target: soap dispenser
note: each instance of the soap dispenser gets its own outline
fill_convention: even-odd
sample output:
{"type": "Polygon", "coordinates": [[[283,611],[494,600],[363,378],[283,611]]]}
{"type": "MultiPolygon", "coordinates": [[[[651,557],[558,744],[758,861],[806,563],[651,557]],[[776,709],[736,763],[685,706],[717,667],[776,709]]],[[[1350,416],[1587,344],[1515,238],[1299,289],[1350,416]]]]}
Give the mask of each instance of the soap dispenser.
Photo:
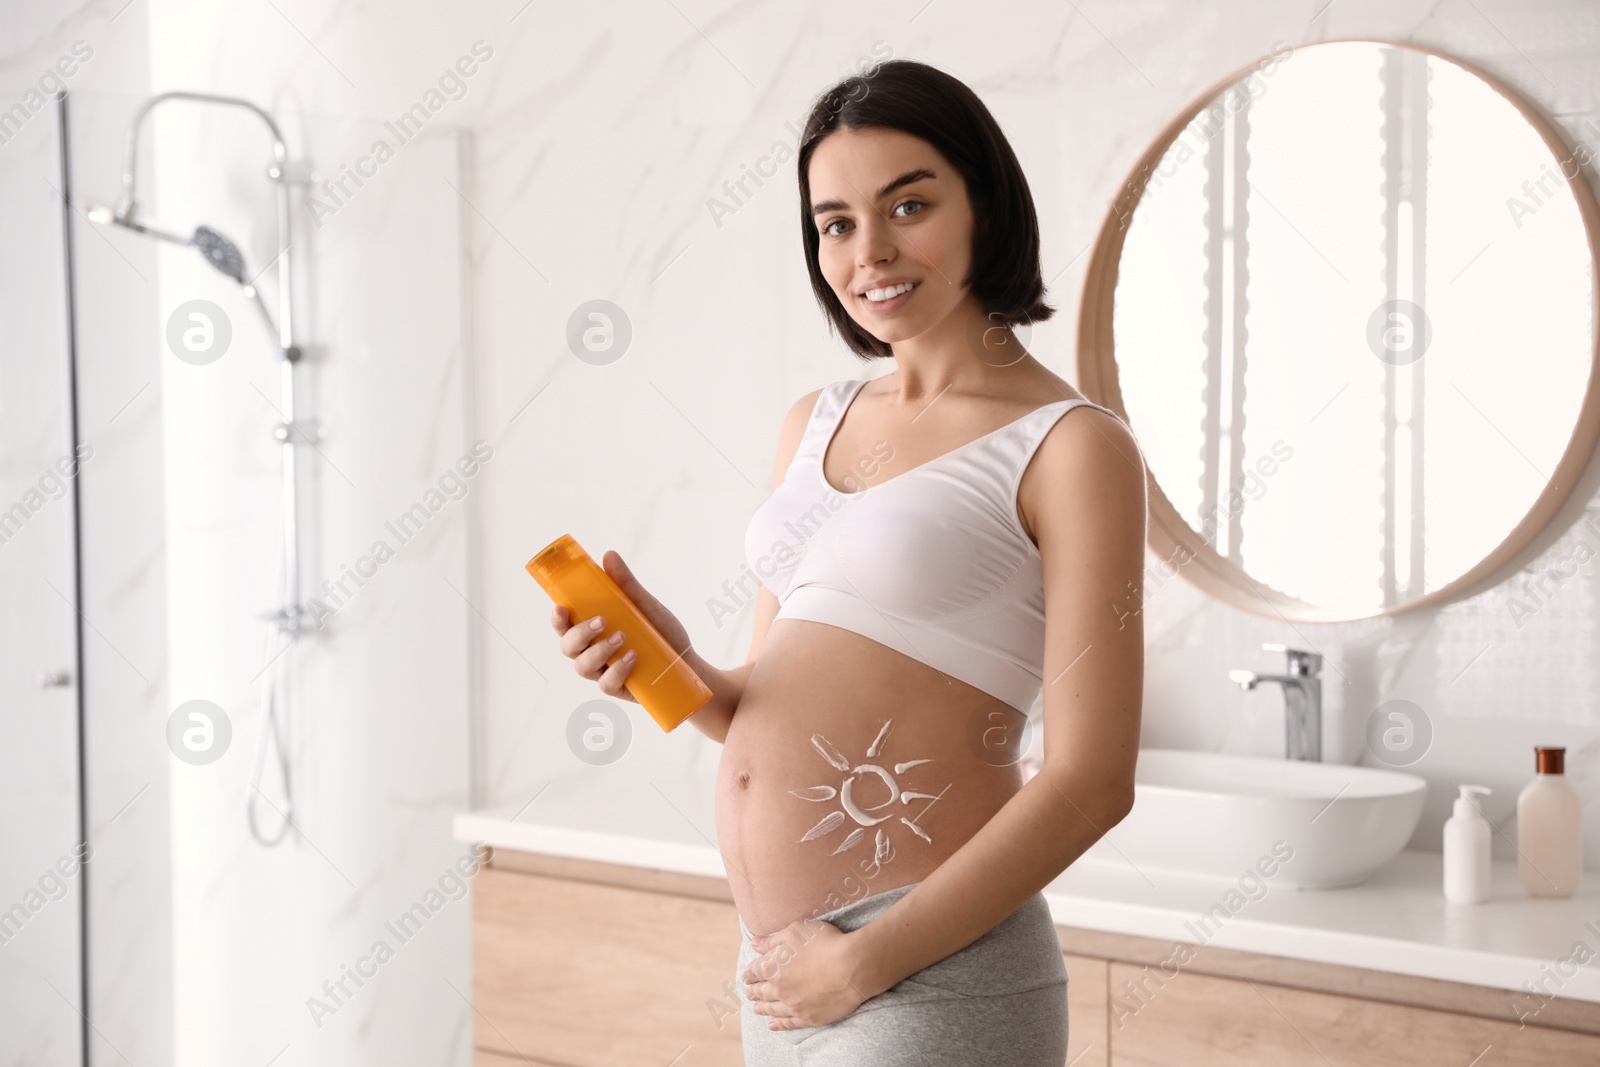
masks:
{"type": "Polygon", "coordinates": [[[1452,903],[1475,904],[1489,900],[1491,876],[1491,827],[1480,811],[1481,797],[1491,793],[1490,788],[1479,785],[1461,784],[1459,797],[1454,801],[1454,814],[1445,822],[1443,834],[1443,888],[1446,899],[1452,903]]]}
{"type": "Polygon", "coordinates": [[[1536,897],[1570,897],[1578,886],[1582,870],[1581,799],[1564,777],[1564,747],[1536,747],[1536,776],[1519,794],[1517,809],[1519,879],[1528,893],[1536,897]]]}

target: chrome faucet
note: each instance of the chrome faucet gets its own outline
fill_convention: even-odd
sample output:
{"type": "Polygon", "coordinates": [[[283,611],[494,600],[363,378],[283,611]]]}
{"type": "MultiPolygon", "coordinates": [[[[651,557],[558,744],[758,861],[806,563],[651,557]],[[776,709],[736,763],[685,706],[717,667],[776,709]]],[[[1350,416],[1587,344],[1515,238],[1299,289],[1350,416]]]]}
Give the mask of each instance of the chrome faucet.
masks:
{"type": "Polygon", "coordinates": [[[1288,673],[1281,675],[1260,674],[1244,669],[1229,671],[1229,678],[1246,691],[1253,690],[1260,682],[1274,682],[1283,686],[1286,713],[1285,758],[1321,762],[1321,673],[1322,657],[1319,653],[1292,648],[1282,644],[1266,643],[1261,646],[1264,650],[1284,652],[1288,659],[1288,673]]]}

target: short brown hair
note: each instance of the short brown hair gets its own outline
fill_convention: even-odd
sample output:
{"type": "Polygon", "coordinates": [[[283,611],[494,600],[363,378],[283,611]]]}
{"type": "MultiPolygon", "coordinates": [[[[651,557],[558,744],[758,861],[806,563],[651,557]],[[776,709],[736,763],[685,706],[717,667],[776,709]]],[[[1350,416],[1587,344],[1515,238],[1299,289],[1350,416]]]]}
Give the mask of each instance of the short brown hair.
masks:
{"type": "Polygon", "coordinates": [[[856,354],[867,360],[892,356],[892,347],[866,332],[847,313],[821,272],[818,257],[820,235],[812,215],[808,168],[813,151],[824,137],[842,126],[854,130],[876,127],[900,130],[928,142],[962,174],[974,216],[973,245],[969,275],[963,280],[991,319],[1009,326],[1044,321],[1056,310],[1044,302],[1045,289],[1040,266],[1040,238],[1036,210],[1018,160],[995,119],[977,95],[960,80],[927,64],[909,60],[890,60],[869,71],[842,80],[819,96],[804,126],[797,158],[803,245],[813,291],[835,331],[856,354]]]}

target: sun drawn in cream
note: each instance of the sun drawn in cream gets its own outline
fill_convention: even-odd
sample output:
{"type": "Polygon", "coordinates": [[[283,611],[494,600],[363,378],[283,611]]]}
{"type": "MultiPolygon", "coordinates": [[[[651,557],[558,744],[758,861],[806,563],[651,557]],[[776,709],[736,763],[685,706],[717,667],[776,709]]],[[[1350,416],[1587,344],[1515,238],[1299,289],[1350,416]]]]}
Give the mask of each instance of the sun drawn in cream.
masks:
{"type": "MultiPolygon", "coordinates": [[[[875,762],[867,762],[854,766],[821,733],[812,734],[811,741],[824,760],[846,776],[841,786],[818,785],[789,791],[794,795],[808,801],[823,803],[837,798],[842,809],[831,812],[807,831],[800,840],[802,844],[828,835],[852,819],[856,824],[830,855],[836,855],[863,843],[868,828],[875,827],[874,862],[882,864],[892,853],[887,832],[879,824],[895,817],[894,804],[907,805],[916,800],[930,800],[916,818],[920,818],[948,791],[949,783],[937,795],[901,789],[895,777],[918,765],[933,762],[927,758],[893,764],[893,773],[875,762]],[[876,776],[888,790],[888,799],[872,807],[862,807],[853,796],[857,783],[867,776],[876,776]]],[[[877,759],[893,720],[886,720],[866,754],[868,761],[877,759]]],[[[919,837],[931,844],[933,840],[916,821],[902,815],[898,818],[919,837]]]]}

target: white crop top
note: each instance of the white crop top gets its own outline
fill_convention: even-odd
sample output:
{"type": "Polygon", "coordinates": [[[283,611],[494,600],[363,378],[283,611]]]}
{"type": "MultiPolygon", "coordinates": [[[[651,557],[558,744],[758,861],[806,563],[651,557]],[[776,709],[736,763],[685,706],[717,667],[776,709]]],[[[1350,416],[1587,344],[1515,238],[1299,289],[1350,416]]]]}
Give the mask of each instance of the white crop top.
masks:
{"type": "Polygon", "coordinates": [[[1024,470],[1049,429],[1066,411],[1085,404],[1116,414],[1087,400],[1069,399],[1049,403],[952,451],[854,493],[844,493],[826,483],[821,462],[845,411],[867,380],[842,380],[822,389],[783,482],[753,515],[745,535],[746,561],[781,602],[777,618],[807,619],[853,631],[978,688],[1026,714],[1042,690],[1045,604],[1040,553],[1017,519],[1017,493],[1024,470]]]}

